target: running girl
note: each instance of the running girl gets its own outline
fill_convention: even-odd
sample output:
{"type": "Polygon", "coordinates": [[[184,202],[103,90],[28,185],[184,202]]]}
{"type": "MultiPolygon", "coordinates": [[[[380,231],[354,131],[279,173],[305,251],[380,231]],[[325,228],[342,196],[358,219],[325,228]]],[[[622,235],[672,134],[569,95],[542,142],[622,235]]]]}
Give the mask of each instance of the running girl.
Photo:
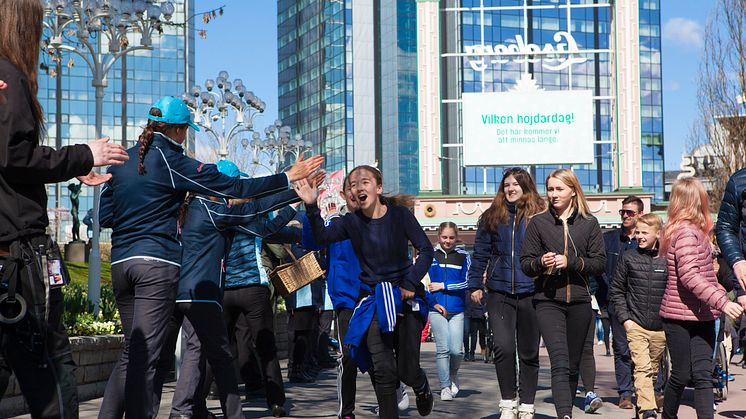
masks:
{"type": "Polygon", "coordinates": [[[387,197],[382,194],[383,187],[381,171],[369,166],[357,166],[348,175],[350,188],[361,209],[342,217],[335,223],[325,226],[316,203],[318,192],[315,185],[310,186],[304,181],[296,182],[296,189],[306,205],[315,241],[322,245],[350,239],[360,263],[361,294],[344,343],[349,345],[357,366],[365,372],[373,365],[380,417],[386,419],[398,418],[396,387],[398,379],[415,390],[418,411],[424,417],[432,411],[433,400],[425,372],[419,367],[420,333],[424,324],[424,287],[421,282],[433,258],[433,248],[415,217],[406,206],[400,205],[400,197],[387,197]],[[409,242],[420,253],[414,265],[408,253],[409,242]]]}
{"type": "Polygon", "coordinates": [[[429,271],[428,302],[431,307],[429,317],[432,330],[436,343],[436,365],[441,386],[441,401],[451,401],[459,393],[459,384],[457,375],[463,356],[462,346],[464,334],[464,314],[468,273],[470,264],[469,253],[462,249],[456,248],[456,242],[458,238],[458,229],[455,223],[449,222],[444,222],[439,225],[438,234],[439,243],[435,246],[435,255],[429,271]]]}

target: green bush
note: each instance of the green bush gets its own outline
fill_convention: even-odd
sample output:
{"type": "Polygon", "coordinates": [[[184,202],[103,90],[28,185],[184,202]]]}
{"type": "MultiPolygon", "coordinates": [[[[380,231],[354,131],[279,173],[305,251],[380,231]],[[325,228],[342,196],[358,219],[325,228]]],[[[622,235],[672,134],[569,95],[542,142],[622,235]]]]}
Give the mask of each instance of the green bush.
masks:
{"type": "Polygon", "coordinates": [[[93,307],[88,300],[87,287],[79,283],[73,282],[63,288],[64,302],[64,322],[69,336],[85,336],[101,334],[121,333],[121,325],[112,287],[106,284],[102,284],[99,314],[96,318],[93,313],[93,307]]]}

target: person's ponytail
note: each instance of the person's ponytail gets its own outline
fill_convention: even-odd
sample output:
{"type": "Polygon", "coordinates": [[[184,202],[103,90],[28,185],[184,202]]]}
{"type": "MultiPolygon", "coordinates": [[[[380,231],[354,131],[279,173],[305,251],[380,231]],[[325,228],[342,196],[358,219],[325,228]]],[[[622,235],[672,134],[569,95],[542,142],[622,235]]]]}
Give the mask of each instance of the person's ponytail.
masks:
{"type": "MultiPolygon", "coordinates": [[[[138,174],[142,175],[146,173],[144,162],[144,159],[149,149],[153,139],[154,133],[158,132],[160,133],[164,133],[174,125],[155,121],[149,119],[138,139],[140,146],[138,157],[138,174]]],[[[159,117],[163,116],[159,108],[151,108],[149,114],[153,116],[159,117]]]]}
{"type": "Polygon", "coordinates": [[[184,202],[182,204],[179,208],[177,213],[177,217],[179,228],[183,228],[184,224],[185,224],[186,218],[188,212],[189,206],[196,195],[189,193],[185,198],[184,202]]]}
{"type": "Polygon", "coordinates": [[[380,202],[385,205],[396,205],[405,207],[411,210],[414,208],[415,201],[414,196],[410,195],[399,194],[391,196],[380,195],[380,202]]]}

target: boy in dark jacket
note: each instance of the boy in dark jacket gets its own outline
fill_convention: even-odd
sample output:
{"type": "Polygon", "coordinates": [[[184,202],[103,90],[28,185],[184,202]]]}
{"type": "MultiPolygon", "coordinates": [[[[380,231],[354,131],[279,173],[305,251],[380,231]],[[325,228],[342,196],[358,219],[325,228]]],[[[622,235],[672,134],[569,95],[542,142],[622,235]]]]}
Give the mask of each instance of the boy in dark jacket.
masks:
{"type": "Polygon", "coordinates": [[[655,214],[646,214],[638,218],[635,230],[638,248],[624,253],[620,259],[614,274],[610,290],[610,300],[613,305],[619,321],[625,328],[634,367],[634,385],[637,396],[637,406],[642,418],[657,418],[654,385],[657,378],[659,364],[666,346],[666,338],[659,312],[667,280],[666,259],[658,256],[657,245],[662,225],[661,219],[655,214]]]}

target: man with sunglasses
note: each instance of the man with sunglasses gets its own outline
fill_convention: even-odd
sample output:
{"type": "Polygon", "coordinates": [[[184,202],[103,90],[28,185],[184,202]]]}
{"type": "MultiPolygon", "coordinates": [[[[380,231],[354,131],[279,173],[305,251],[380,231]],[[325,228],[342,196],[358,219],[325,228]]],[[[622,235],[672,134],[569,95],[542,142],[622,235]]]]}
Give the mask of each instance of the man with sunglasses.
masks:
{"type": "Polygon", "coordinates": [[[633,409],[633,389],[631,356],[629,348],[625,329],[619,320],[612,305],[608,303],[607,292],[619,259],[624,252],[638,247],[634,234],[637,218],[644,212],[644,202],[638,197],[631,195],[622,200],[622,209],[618,210],[621,218],[621,227],[613,229],[605,233],[603,237],[607,256],[607,264],[606,271],[603,277],[603,281],[599,281],[599,291],[596,295],[601,310],[607,309],[613,338],[612,345],[614,356],[615,373],[619,396],[619,407],[623,409],[633,409]]]}

